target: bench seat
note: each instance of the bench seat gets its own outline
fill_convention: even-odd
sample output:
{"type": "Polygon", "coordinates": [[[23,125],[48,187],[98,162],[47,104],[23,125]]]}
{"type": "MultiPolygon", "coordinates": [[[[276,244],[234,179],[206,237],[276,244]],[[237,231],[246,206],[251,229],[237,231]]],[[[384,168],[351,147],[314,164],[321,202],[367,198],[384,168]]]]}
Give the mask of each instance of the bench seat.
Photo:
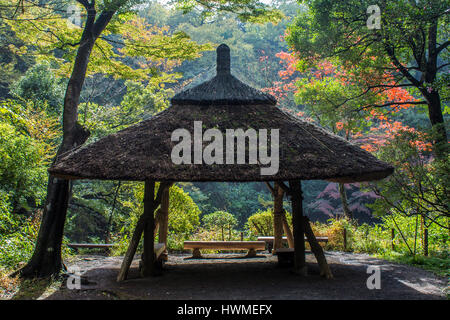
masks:
{"type": "Polygon", "coordinates": [[[193,250],[193,258],[201,258],[200,249],[225,250],[248,250],[247,256],[251,257],[256,255],[256,250],[265,250],[265,241],[184,241],[184,249],[189,249],[193,250]]]}
{"type": "MultiPolygon", "coordinates": [[[[274,237],[272,236],[262,236],[257,238],[259,242],[260,241],[263,241],[267,243],[273,243],[274,241],[274,237]]],[[[317,241],[320,242],[328,242],[328,237],[322,237],[318,236],[320,237],[316,237],[317,241]]],[[[287,237],[282,237],[282,241],[285,242],[287,242],[287,237]]],[[[306,240],[307,240],[306,236],[305,239],[306,240]]]]}
{"type": "Polygon", "coordinates": [[[85,243],[70,243],[66,245],[77,253],[79,249],[102,249],[106,252],[108,252],[113,246],[113,244],[103,244],[85,243]]]}
{"type": "MultiPolygon", "coordinates": [[[[274,237],[272,236],[261,236],[257,238],[259,242],[260,241],[264,241],[267,245],[267,249],[269,253],[272,252],[274,237]]],[[[327,243],[328,241],[328,237],[316,237],[316,239],[318,242],[322,242],[327,243]]],[[[287,237],[282,237],[282,243],[287,243],[287,237]]],[[[305,236],[305,241],[307,241],[307,239],[305,236]]]]}

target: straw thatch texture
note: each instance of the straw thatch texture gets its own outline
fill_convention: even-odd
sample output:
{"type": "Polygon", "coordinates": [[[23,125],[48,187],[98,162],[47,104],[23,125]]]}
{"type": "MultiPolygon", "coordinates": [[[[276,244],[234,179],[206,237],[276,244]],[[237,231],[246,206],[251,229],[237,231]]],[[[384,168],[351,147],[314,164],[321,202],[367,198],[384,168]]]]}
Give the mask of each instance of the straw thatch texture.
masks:
{"type": "Polygon", "coordinates": [[[319,179],[349,182],[376,180],[386,177],[393,172],[393,168],[360,148],[310,123],[304,121],[282,111],[272,104],[228,105],[174,105],[150,119],[104,138],[96,142],[61,156],[49,171],[53,175],[68,179],[98,179],[144,181],[149,180],[190,181],[266,181],[298,179],[302,180],[319,179]],[[227,129],[280,129],[280,160],[278,173],[273,176],[261,176],[260,165],[217,165],[196,164],[188,165],[175,165],[171,159],[171,151],[176,142],[171,142],[171,134],[175,129],[184,128],[190,131],[193,136],[193,121],[202,121],[204,130],[211,128],[219,128],[223,133],[227,129]]]}
{"type": "Polygon", "coordinates": [[[239,80],[231,74],[230,69],[231,64],[230,57],[230,48],[222,43],[217,49],[217,75],[212,79],[192,88],[179,93],[172,98],[172,104],[185,105],[218,105],[223,104],[232,105],[267,104],[276,105],[277,101],[272,95],[264,93],[247,85],[239,80]]]}
{"type": "Polygon", "coordinates": [[[274,105],[277,103],[276,99],[272,96],[255,89],[245,84],[230,74],[225,74],[223,75],[218,75],[212,79],[201,84],[200,85],[182,92],[176,95],[172,99],[172,104],[185,105],[216,105],[225,104],[230,105],[269,104],[274,105]]]}

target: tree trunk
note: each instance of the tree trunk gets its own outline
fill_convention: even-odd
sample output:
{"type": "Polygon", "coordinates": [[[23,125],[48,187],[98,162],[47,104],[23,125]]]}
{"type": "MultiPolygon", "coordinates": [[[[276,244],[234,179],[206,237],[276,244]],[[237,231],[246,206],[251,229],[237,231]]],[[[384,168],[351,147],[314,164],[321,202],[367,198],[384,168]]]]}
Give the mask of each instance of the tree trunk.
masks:
{"type": "Polygon", "coordinates": [[[302,199],[303,201],[301,186],[301,181],[290,181],[289,183],[291,191],[292,213],[293,224],[294,246],[294,272],[301,275],[306,276],[307,272],[305,252],[304,229],[303,209],[302,204],[302,199]]]}
{"type": "MultiPolygon", "coordinates": [[[[162,197],[160,210],[161,214],[161,218],[159,228],[158,242],[166,244],[166,249],[167,247],[168,225],[169,211],[169,195],[170,189],[168,188],[163,192],[162,197]]],[[[163,254],[163,259],[167,259],[167,248],[164,253],[163,254]]]]}
{"type": "Polygon", "coordinates": [[[144,223],[144,249],[142,259],[143,265],[142,263],[141,276],[144,277],[154,275],[156,272],[155,268],[156,258],[154,250],[155,221],[154,213],[156,206],[154,197],[155,185],[154,181],[149,182],[145,181],[144,200],[144,211],[143,216],[145,216],[146,220],[144,223]]]}
{"type": "MultiPolygon", "coordinates": [[[[441,99],[438,91],[433,88],[420,88],[422,93],[427,101],[428,107],[429,118],[432,125],[436,130],[435,145],[434,144],[435,151],[435,155],[439,157],[444,157],[448,146],[447,137],[441,105],[441,99]]],[[[433,83],[437,78],[439,54],[437,46],[438,40],[438,22],[436,18],[429,26],[428,33],[428,58],[426,62],[426,70],[423,75],[426,83],[433,83]]]]}
{"type": "MultiPolygon", "coordinates": [[[[62,266],[61,249],[66,214],[71,190],[69,181],[49,176],[46,202],[34,252],[28,264],[16,273],[24,277],[47,277],[60,272],[62,266]]],[[[89,132],[78,123],[78,107],[81,91],[84,83],[90,55],[96,40],[114,15],[116,11],[103,11],[95,23],[96,13],[94,3],[86,3],[87,17],[71,76],[69,80],[64,99],[63,124],[63,139],[56,156],[55,160],[62,154],[83,144],[89,136],[89,132]]]]}
{"type": "Polygon", "coordinates": [[[353,219],[353,215],[348,206],[348,202],[344,184],[342,183],[338,183],[338,187],[342,204],[344,216],[351,220],[353,219]]]}
{"type": "Polygon", "coordinates": [[[116,188],[115,194],[113,199],[113,203],[109,217],[106,229],[105,236],[105,244],[109,243],[111,234],[111,229],[113,216],[115,209],[117,201],[117,199],[120,187],[121,187],[121,182],[120,180],[116,188]]]}
{"type": "Polygon", "coordinates": [[[425,96],[428,104],[428,113],[431,124],[435,129],[435,138],[434,147],[436,156],[442,157],[446,154],[447,146],[447,135],[443,115],[441,105],[441,101],[439,93],[433,90],[425,96]]]}
{"type": "Polygon", "coordinates": [[[34,252],[29,262],[24,267],[13,274],[14,275],[18,274],[23,277],[39,277],[44,278],[59,273],[62,267],[61,249],[63,233],[70,191],[70,181],[49,177],[47,202],[42,219],[38,235],[34,252]]]}

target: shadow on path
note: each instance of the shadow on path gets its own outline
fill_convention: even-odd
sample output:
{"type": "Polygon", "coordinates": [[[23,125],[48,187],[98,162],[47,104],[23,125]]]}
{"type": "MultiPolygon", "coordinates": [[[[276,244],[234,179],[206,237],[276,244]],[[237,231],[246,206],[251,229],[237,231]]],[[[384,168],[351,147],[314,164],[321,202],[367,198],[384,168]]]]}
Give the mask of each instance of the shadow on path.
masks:
{"type": "Polygon", "coordinates": [[[63,286],[46,299],[214,299],[252,300],[271,299],[295,300],[302,299],[422,299],[446,299],[441,290],[447,285],[445,279],[438,278],[429,272],[413,267],[397,264],[360,255],[344,253],[326,253],[335,279],[327,280],[319,276],[319,269],[312,256],[307,255],[308,269],[308,277],[303,277],[293,274],[290,268],[279,267],[274,256],[266,255],[248,259],[232,256],[228,259],[225,254],[212,256],[205,259],[187,259],[189,255],[169,255],[169,261],[165,264],[163,276],[141,279],[137,268],[138,260],[133,261],[128,280],[117,284],[116,279],[120,267],[121,257],[111,257],[101,260],[77,262],[85,272],[84,276],[97,284],[82,286],[81,290],[69,290],[63,286]],[[370,264],[381,267],[381,290],[368,290],[366,283],[368,277],[367,268],[370,264]]]}

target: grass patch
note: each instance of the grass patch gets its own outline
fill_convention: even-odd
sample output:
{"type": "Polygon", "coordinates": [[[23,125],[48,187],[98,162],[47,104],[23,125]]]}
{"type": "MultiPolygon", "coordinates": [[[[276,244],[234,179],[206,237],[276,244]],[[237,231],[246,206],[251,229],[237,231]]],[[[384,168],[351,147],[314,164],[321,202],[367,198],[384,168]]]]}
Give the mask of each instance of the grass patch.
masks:
{"type": "Polygon", "coordinates": [[[33,300],[41,297],[45,297],[50,295],[61,287],[63,279],[61,276],[47,278],[43,279],[39,278],[33,279],[22,279],[17,276],[13,277],[9,277],[10,271],[0,268],[0,300],[7,300],[11,299],[16,300],[33,300]]]}
{"type": "Polygon", "coordinates": [[[425,270],[430,271],[439,276],[446,277],[450,277],[450,258],[448,253],[443,253],[438,255],[426,257],[421,255],[417,255],[415,256],[397,253],[395,252],[389,252],[384,254],[378,256],[378,257],[389,261],[410,265],[421,268],[425,270]]]}

